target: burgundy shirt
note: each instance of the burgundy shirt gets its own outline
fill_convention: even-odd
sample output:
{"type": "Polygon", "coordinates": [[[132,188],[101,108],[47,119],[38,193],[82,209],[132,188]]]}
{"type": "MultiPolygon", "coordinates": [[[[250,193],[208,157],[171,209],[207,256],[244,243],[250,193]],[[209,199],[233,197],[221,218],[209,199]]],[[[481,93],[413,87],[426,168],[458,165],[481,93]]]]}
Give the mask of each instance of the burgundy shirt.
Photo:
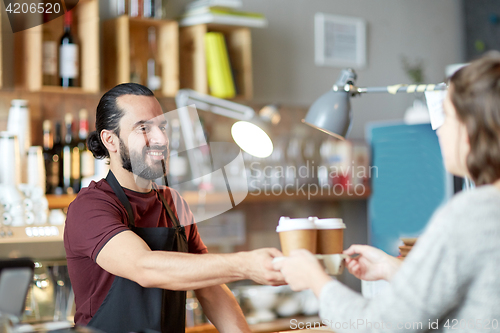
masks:
{"type": "MultiPolygon", "coordinates": [[[[99,252],[110,239],[122,231],[129,230],[126,210],[120,202],[107,182],[103,179],[98,182],[92,182],[88,187],[81,190],[76,198],[69,207],[64,232],[64,244],[66,252],[68,270],[75,295],[76,310],[75,317],[75,323],[81,325],[87,325],[104,300],[114,280],[115,276],[102,269],[96,262],[99,252]]],[[[134,212],[135,223],[137,227],[172,227],[172,222],[169,217],[155,191],[141,193],[124,189],[134,212]]],[[[190,253],[200,254],[208,252],[200,237],[193,216],[186,201],[173,189],[164,187],[160,190],[174,213],[185,228],[190,253]]]]}

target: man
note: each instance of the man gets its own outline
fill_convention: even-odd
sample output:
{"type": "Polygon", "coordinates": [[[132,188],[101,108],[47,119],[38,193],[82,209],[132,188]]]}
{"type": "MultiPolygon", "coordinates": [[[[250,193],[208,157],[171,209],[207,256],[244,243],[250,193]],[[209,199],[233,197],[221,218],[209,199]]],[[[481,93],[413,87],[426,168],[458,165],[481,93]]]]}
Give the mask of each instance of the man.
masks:
{"type": "Polygon", "coordinates": [[[165,332],[184,332],[185,320],[185,290],[194,290],[207,316],[220,332],[250,332],[245,319],[236,301],[225,283],[243,279],[251,279],[262,284],[278,285],[284,283],[282,275],[272,269],[272,258],[283,254],[273,248],[229,254],[209,254],[200,237],[192,214],[187,204],[174,189],[160,188],[152,181],[164,175],[168,152],[168,139],[166,135],[166,121],[159,103],[149,88],[136,84],[129,83],[116,86],[101,97],[96,114],[96,131],[91,134],[87,143],[95,158],[109,158],[110,171],[107,177],[84,188],[69,207],[64,235],[68,269],[75,294],[76,309],[75,323],[96,328],[108,333],[150,330],[165,332]]]}

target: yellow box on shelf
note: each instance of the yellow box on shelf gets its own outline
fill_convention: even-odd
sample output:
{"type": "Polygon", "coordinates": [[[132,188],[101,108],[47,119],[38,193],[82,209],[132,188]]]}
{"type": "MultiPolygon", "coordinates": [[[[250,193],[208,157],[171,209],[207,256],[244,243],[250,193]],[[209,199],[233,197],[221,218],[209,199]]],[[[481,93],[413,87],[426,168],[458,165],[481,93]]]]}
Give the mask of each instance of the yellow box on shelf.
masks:
{"type": "Polygon", "coordinates": [[[233,70],[233,79],[237,88],[237,94],[236,98],[251,100],[253,96],[252,60],[251,33],[248,27],[213,24],[203,24],[180,28],[180,46],[179,48],[181,61],[180,64],[180,87],[185,88],[192,89],[204,94],[209,94],[208,83],[205,38],[206,32],[218,32],[224,35],[231,65],[233,70]]]}
{"type": "Polygon", "coordinates": [[[226,45],[223,34],[218,32],[207,32],[205,35],[206,61],[207,61],[207,75],[210,94],[216,97],[223,98],[233,98],[236,94],[229,58],[226,45]]]}

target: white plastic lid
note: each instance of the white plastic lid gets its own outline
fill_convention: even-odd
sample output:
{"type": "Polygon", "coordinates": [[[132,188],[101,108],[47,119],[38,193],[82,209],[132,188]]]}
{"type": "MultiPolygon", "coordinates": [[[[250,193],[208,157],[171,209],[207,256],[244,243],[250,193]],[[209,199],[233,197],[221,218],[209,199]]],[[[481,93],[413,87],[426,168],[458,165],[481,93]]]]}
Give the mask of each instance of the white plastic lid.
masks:
{"type": "Polygon", "coordinates": [[[288,217],[281,217],[279,221],[279,224],[276,229],[277,232],[289,231],[293,230],[316,229],[314,222],[307,218],[302,218],[292,219],[288,217]]]}
{"type": "Polygon", "coordinates": [[[346,226],[341,218],[329,218],[325,219],[316,219],[314,222],[317,229],[344,229],[347,227],[346,226]]]}
{"type": "Polygon", "coordinates": [[[11,106],[27,107],[28,105],[28,100],[22,99],[15,99],[11,100],[11,106]]]}

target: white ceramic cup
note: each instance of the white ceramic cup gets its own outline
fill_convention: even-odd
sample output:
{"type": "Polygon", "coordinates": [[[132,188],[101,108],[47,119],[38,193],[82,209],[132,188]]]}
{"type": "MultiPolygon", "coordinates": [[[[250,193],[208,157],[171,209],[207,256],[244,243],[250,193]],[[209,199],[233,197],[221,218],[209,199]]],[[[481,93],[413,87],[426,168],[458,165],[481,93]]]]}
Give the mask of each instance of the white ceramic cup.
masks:
{"type": "Polygon", "coordinates": [[[11,185],[16,186],[21,183],[21,166],[19,148],[17,138],[15,135],[4,131],[0,133],[0,184],[7,185],[11,185]]]}
{"type": "MultiPolygon", "coordinates": [[[[31,146],[31,129],[30,112],[28,108],[28,100],[15,99],[11,101],[11,106],[9,111],[7,127],[7,131],[17,136],[18,140],[18,146],[21,165],[26,167],[26,159],[29,147],[31,146]]],[[[20,175],[21,182],[24,183],[27,181],[27,176],[25,172],[20,175]]]]}
{"type": "Polygon", "coordinates": [[[45,192],[46,184],[46,176],[44,160],[42,147],[38,146],[31,146],[28,151],[28,157],[27,174],[28,172],[27,183],[32,187],[38,187],[43,189],[43,192],[45,192]]]}

